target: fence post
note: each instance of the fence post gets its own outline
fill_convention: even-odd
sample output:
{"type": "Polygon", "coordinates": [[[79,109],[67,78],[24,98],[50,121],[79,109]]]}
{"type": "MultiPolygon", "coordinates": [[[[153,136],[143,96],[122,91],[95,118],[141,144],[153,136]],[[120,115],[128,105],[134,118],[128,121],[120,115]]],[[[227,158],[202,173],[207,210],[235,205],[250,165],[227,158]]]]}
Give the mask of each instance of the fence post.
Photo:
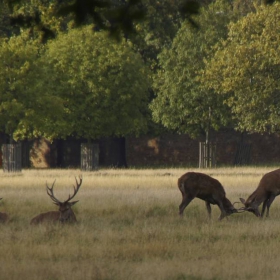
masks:
{"type": "Polygon", "coordinates": [[[2,147],[3,167],[3,171],[6,172],[21,172],[22,168],[22,161],[21,148],[21,144],[19,143],[15,144],[3,144],[2,147]]]}
{"type": "Polygon", "coordinates": [[[86,143],[82,143],[81,146],[81,170],[86,171],[98,170],[99,160],[99,145],[97,144],[86,143]]]}
{"type": "Polygon", "coordinates": [[[207,168],[216,167],[216,144],[211,142],[207,144],[206,142],[199,142],[199,168],[207,168]]]}

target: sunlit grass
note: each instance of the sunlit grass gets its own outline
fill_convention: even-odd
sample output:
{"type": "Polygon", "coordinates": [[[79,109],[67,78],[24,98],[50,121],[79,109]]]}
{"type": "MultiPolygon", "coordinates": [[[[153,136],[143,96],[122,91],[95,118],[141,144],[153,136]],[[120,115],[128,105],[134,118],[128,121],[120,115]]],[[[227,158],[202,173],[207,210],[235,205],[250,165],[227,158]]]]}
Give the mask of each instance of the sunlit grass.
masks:
{"type": "MultiPolygon", "coordinates": [[[[208,220],[204,202],[196,199],[186,208],[183,219],[178,217],[178,207],[181,202],[181,195],[177,187],[177,179],[184,173],[191,170],[180,169],[134,170],[112,170],[83,173],[83,184],[75,199],[80,200],[73,208],[78,221],[77,225],[44,225],[35,227],[29,225],[31,218],[44,211],[56,210],[55,206],[47,195],[45,190],[46,180],[50,186],[56,178],[54,193],[63,201],[73,191],[74,177],[82,173],[78,170],[27,170],[19,174],[0,173],[0,197],[4,197],[0,204],[0,212],[9,212],[10,222],[6,224],[0,224],[0,273],[1,279],[155,279],[275,279],[279,278],[280,213],[279,198],[272,204],[269,219],[259,220],[250,213],[237,214],[218,222],[219,210],[213,205],[212,221],[208,220]]],[[[239,168],[193,170],[206,173],[218,179],[223,185],[227,193],[227,197],[233,202],[246,197],[256,188],[261,176],[274,168],[239,168]]]]}

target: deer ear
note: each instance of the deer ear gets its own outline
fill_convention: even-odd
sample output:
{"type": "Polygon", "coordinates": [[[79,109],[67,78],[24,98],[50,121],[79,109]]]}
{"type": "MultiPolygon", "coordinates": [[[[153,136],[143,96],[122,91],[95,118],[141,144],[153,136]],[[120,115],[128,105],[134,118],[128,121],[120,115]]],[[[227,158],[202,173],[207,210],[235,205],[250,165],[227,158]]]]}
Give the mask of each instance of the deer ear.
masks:
{"type": "Polygon", "coordinates": [[[242,198],[240,198],[241,203],[245,205],[245,200],[242,198]]]}
{"type": "Polygon", "coordinates": [[[69,203],[70,205],[71,206],[72,206],[78,202],[79,201],[74,201],[69,203]]]}

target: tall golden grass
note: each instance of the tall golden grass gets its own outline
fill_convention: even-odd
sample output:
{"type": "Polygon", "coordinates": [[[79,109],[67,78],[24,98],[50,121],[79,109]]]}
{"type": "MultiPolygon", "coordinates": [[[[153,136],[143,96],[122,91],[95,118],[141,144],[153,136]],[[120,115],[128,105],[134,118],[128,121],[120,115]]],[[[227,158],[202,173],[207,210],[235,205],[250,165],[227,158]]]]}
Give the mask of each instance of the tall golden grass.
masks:
{"type": "MultiPolygon", "coordinates": [[[[208,220],[207,212],[203,201],[196,199],[186,208],[183,219],[178,217],[178,207],[181,202],[181,195],[177,187],[177,179],[184,173],[191,170],[181,169],[135,170],[107,170],[83,173],[83,183],[76,197],[79,201],[73,208],[78,221],[76,225],[53,225],[29,226],[32,217],[44,211],[56,210],[45,190],[46,180],[50,185],[56,178],[55,193],[62,201],[72,192],[72,186],[75,182],[74,177],[82,173],[78,170],[26,170],[19,174],[0,173],[0,197],[4,197],[0,204],[0,212],[8,212],[11,220],[6,224],[0,224],[0,279],[24,279],[33,280],[48,279],[52,280],[71,279],[174,279],[178,280],[189,279],[193,280],[206,279],[279,279],[280,243],[280,197],[271,205],[270,218],[261,220],[249,213],[237,214],[218,222],[219,210],[214,205],[212,219],[208,220]]],[[[276,168],[252,168],[224,168],[201,170],[192,170],[206,173],[219,180],[223,185],[227,193],[227,197],[233,202],[238,201],[240,197],[247,197],[256,187],[262,175],[276,168]]]]}

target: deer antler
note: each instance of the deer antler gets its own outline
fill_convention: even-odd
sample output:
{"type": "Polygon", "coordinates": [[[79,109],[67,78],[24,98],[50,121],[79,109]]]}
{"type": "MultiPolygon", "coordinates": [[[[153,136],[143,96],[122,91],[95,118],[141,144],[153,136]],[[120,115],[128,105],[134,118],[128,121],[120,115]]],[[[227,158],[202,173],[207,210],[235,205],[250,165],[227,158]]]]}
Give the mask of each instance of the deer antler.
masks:
{"type": "Polygon", "coordinates": [[[55,204],[59,204],[62,202],[60,201],[54,196],[53,189],[54,185],[56,180],[55,179],[51,187],[48,186],[47,181],[46,183],[47,193],[54,202],[55,204]]]}
{"type": "Polygon", "coordinates": [[[237,209],[238,213],[243,213],[243,212],[247,211],[247,208],[246,207],[242,207],[237,209]],[[240,212],[240,211],[241,211],[242,212],[240,212]]]}
{"type": "Polygon", "coordinates": [[[82,183],[82,177],[80,174],[79,179],[80,179],[79,184],[77,179],[75,176],[76,186],[73,185],[74,191],[73,195],[71,197],[69,193],[69,198],[64,202],[68,202],[75,197],[75,196],[79,190],[80,187],[82,183]]]}
{"type": "MultiPolygon", "coordinates": [[[[239,211],[237,213],[242,213],[246,211],[246,207],[242,207],[235,210],[239,211]],[[240,212],[240,211],[241,211],[242,212],[240,212]]],[[[234,206],[236,204],[241,203],[237,201],[238,202],[234,202],[233,205],[234,206]]]]}

